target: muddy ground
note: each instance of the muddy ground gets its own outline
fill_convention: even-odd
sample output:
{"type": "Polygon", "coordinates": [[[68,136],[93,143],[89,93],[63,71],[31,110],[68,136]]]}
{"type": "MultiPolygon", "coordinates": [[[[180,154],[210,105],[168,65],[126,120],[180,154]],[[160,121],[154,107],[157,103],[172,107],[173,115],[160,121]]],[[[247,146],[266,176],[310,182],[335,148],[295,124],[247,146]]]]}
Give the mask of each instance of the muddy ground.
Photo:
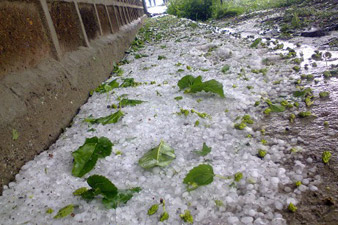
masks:
{"type": "MultiPolygon", "coordinates": [[[[297,140],[294,144],[306,150],[295,154],[289,159],[284,162],[286,167],[294,167],[292,163],[296,158],[305,164],[316,165],[317,170],[308,173],[311,178],[319,174],[323,181],[317,186],[319,190],[315,192],[309,191],[303,192],[297,211],[294,213],[283,211],[284,216],[289,224],[312,224],[331,225],[338,224],[338,147],[337,143],[338,137],[338,79],[334,77],[329,79],[323,79],[321,75],[322,71],[329,69],[337,70],[337,59],[331,59],[331,66],[326,64],[316,68],[312,67],[303,73],[312,74],[318,79],[301,83],[306,87],[311,87],[314,92],[329,91],[331,97],[322,99],[317,98],[309,109],[316,116],[304,119],[296,119],[294,123],[290,123],[289,118],[276,114],[265,118],[264,125],[268,135],[282,139],[290,143],[297,140]],[[333,154],[331,160],[327,165],[322,162],[322,151],[329,151],[333,154]],[[328,125],[323,125],[326,120],[328,125]]],[[[301,45],[305,44],[321,51],[338,51],[338,7],[335,0],[323,1],[316,0],[314,1],[306,1],[302,4],[280,9],[274,9],[230,19],[210,22],[214,25],[227,29],[235,35],[240,35],[247,37],[275,38],[279,40],[286,40],[290,43],[301,45]]],[[[301,65],[307,67],[306,63],[301,65]]]]}

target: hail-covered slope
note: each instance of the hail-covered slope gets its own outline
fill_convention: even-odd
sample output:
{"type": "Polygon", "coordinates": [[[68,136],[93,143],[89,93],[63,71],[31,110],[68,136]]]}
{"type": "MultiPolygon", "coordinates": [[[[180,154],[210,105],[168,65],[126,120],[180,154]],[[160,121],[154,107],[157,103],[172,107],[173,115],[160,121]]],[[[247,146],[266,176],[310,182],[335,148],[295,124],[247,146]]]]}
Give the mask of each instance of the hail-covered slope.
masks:
{"type": "MultiPolygon", "coordinates": [[[[265,48],[249,48],[251,42],[215,33],[206,27],[172,17],[165,17],[149,20],[138,40],[145,40],[144,48],[135,42],[124,62],[129,61],[120,67],[124,72],[116,73],[107,82],[116,79],[121,84],[124,78],[133,78],[139,85],[115,88],[107,94],[94,93],[75,118],[72,124],[50,148],[25,165],[16,177],[16,182],[9,183],[0,199],[0,224],[160,224],[159,219],[163,210],[161,205],[158,212],[151,216],[147,215],[148,209],[154,204],[160,203],[160,199],[165,200],[165,209],[170,217],[162,223],[171,225],[184,223],[180,216],[185,210],[189,210],[196,224],[285,224],[279,210],[285,210],[290,203],[297,204],[297,190],[291,185],[306,178],[304,165],[298,161],[292,171],[283,168],[283,161],[287,159],[287,153],[291,146],[283,141],[264,137],[264,128],[259,126],[259,122],[264,116],[263,112],[267,105],[263,100],[274,99],[287,94],[293,87],[289,79],[295,76],[288,66],[284,65],[274,53],[265,48]],[[88,202],[72,194],[77,188],[89,187],[85,179],[94,174],[105,176],[121,189],[141,187],[141,191],[137,193],[125,204],[113,209],[106,209],[99,198],[88,202]],[[81,178],[72,176],[73,158],[72,153],[82,145],[86,139],[95,136],[108,138],[114,144],[112,155],[98,160],[93,170],[81,178]],[[185,93],[178,88],[177,82],[187,74],[203,77],[203,81],[215,79],[223,85],[225,99],[209,92],[185,93]],[[167,167],[156,167],[146,170],[137,163],[146,152],[160,144],[161,139],[175,150],[176,158],[167,167]],[[207,164],[212,166],[215,176],[212,183],[188,192],[183,181],[189,171],[200,164],[207,164]],[[96,118],[107,116],[118,111],[112,107],[106,107],[118,103],[121,98],[135,99],[145,101],[141,104],[123,107],[124,117],[116,123],[104,125],[84,122],[89,116],[96,118]],[[59,219],[53,219],[58,210],[69,204],[76,206],[72,215],[59,219]],[[234,129],[235,124],[241,125],[243,115],[250,115],[254,123],[248,123],[244,129],[234,129]],[[193,151],[202,149],[203,143],[212,148],[211,152],[205,156],[200,156],[193,151]],[[263,159],[257,156],[259,149],[266,150],[267,153],[263,159]],[[203,118],[196,113],[192,113],[190,109],[210,115],[203,118]],[[243,177],[235,181],[235,173],[242,173],[243,177]],[[265,66],[275,60],[275,66],[265,66]],[[181,109],[190,110],[186,116],[181,109]],[[256,101],[261,101],[260,106],[254,106],[256,101]],[[262,139],[267,139],[269,147],[265,143],[262,139]]],[[[317,188],[311,183],[306,183],[303,188],[317,188]]]]}

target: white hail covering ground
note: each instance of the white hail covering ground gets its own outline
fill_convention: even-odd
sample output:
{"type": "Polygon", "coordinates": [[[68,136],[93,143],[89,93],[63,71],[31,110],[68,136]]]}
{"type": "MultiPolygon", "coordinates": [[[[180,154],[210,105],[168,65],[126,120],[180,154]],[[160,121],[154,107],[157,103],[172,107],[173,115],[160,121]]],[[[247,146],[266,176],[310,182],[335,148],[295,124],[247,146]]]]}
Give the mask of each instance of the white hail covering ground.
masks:
{"type": "Polygon", "coordinates": [[[253,107],[254,103],[262,97],[277,98],[281,95],[287,95],[293,87],[289,79],[300,77],[289,70],[291,66],[285,65],[274,52],[266,48],[250,49],[251,41],[236,38],[211,32],[206,26],[199,25],[196,29],[189,26],[189,20],[176,20],[176,26],[166,30],[167,34],[161,42],[148,44],[138,52],[129,54],[127,58],[131,63],[121,66],[124,71],[123,77],[133,77],[138,82],[149,82],[136,87],[114,89],[107,101],[107,95],[95,93],[81,109],[73,123],[50,148],[22,167],[14,182],[5,187],[3,194],[0,198],[0,224],[117,224],[121,225],[146,224],[184,224],[179,214],[188,208],[194,218],[194,224],[286,224],[279,210],[285,210],[290,202],[297,204],[301,192],[309,189],[315,191],[320,178],[308,179],[306,174],[312,164],[305,165],[296,160],[290,171],[281,165],[290,157],[289,149],[293,146],[283,141],[261,135],[259,121],[263,118],[262,107],[253,107]],[[89,187],[85,178],[95,173],[107,177],[120,189],[140,186],[143,190],[135,195],[127,204],[116,209],[106,209],[100,200],[94,200],[89,203],[77,196],[73,196],[73,191],[81,187],[89,187]],[[94,136],[107,137],[114,143],[112,155],[98,161],[94,169],[82,178],[72,176],[73,157],[71,153],[84,143],[85,139],[94,136]],[[186,187],[182,182],[189,170],[203,162],[212,165],[215,173],[224,176],[232,176],[238,172],[243,172],[243,179],[232,188],[233,179],[226,180],[215,177],[213,183],[190,192],[186,192],[186,187]],[[188,74],[201,75],[204,80],[215,79],[222,83],[226,99],[209,93],[185,94],[177,87],[178,80],[188,74]],[[146,171],[138,165],[139,158],[150,149],[158,145],[162,139],[175,149],[176,158],[169,166],[146,171]],[[83,120],[92,114],[95,118],[109,115],[117,111],[106,106],[118,103],[117,97],[127,93],[129,99],[139,99],[147,102],[133,107],[129,106],[121,109],[126,114],[122,120],[115,124],[90,126],[83,120]],[[166,222],[159,222],[159,214],[148,216],[147,211],[152,204],[159,203],[160,197],[166,201],[166,208],[170,216],[166,222]],[[242,130],[234,129],[235,118],[249,113],[256,123],[242,130]],[[74,217],[70,216],[63,219],[53,219],[57,211],[68,204],[78,205],[74,217]],[[252,68],[263,69],[262,58],[276,59],[277,64],[269,68],[267,75],[250,73],[252,68]],[[212,118],[201,119],[196,114],[178,115],[180,108],[191,109],[209,114],[212,118]],[[192,151],[202,147],[203,141],[212,148],[211,153],[203,158],[192,151]],[[257,158],[257,149],[265,149],[269,152],[264,159],[257,158]],[[247,81],[237,77],[242,67],[246,72],[247,81]],[[226,64],[230,65],[230,71],[225,74],[220,69],[226,64]],[[139,59],[134,58],[135,53],[149,55],[139,59]],[[268,140],[269,146],[265,146],[260,143],[261,138],[268,140]],[[295,181],[302,181],[302,185],[296,189],[293,185],[295,181]],[[223,201],[224,206],[216,206],[215,200],[223,201]],[[45,213],[49,207],[55,211],[51,214],[45,213]],[[277,80],[282,80],[278,86],[271,83],[277,80]],[[165,56],[167,59],[157,60],[159,55],[165,56]],[[174,100],[178,96],[184,96],[181,101],[174,100]],[[200,121],[199,126],[193,126],[196,120],[200,121]],[[113,154],[121,150],[122,155],[113,154]],[[250,91],[246,86],[254,86],[250,91]],[[254,138],[247,138],[250,133],[254,138]],[[88,131],[92,127],[96,131],[88,131]],[[181,66],[174,65],[181,62],[181,66]],[[184,72],[177,71],[182,68],[184,72]]]}

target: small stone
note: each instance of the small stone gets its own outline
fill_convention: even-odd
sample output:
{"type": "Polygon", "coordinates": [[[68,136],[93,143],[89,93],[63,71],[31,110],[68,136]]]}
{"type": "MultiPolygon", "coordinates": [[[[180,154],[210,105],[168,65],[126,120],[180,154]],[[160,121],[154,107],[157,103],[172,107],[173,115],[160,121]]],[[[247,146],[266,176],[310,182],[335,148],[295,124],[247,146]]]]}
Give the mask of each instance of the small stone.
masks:
{"type": "Polygon", "coordinates": [[[249,224],[253,222],[253,217],[242,217],[241,220],[241,222],[245,224],[249,224]]]}

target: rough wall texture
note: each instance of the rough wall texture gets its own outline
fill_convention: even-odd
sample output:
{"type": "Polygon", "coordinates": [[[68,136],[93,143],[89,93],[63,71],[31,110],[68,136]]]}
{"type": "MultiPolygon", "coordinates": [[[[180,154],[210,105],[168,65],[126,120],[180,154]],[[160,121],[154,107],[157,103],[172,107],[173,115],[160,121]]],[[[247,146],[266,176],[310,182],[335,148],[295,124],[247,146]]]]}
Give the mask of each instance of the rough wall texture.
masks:
{"type": "Polygon", "coordinates": [[[0,4],[0,79],[4,77],[7,74],[16,71],[21,71],[38,64],[43,59],[49,56],[50,52],[49,42],[39,14],[39,8],[37,4],[32,2],[16,2],[2,1],[0,4]]]}
{"type": "MultiPolygon", "coordinates": [[[[96,87],[109,76],[114,62],[119,61],[123,56],[141,25],[144,17],[142,17],[125,26],[119,28],[119,32],[91,40],[90,47],[78,47],[79,41],[70,44],[62,42],[63,55],[60,61],[55,60],[51,57],[46,58],[35,67],[21,71],[13,72],[2,77],[0,81],[0,183],[0,194],[3,185],[14,179],[20,168],[24,163],[34,158],[34,156],[44,150],[55,141],[65,127],[68,126],[80,106],[87,100],[89,91],[96,87]],[[17,139],[13,140],[12,130],[17,130],[19,135],[17,139]],[[75,45],[78,50],[70,52],[66,50],[75,49],[75,45]]],[[[85,5],[85,12],[93,12],[85,5]]],[[[41,48],[47,52],[48,48],[41,48]]],[[[64,24],[61,26],[69,26],[64,24]]]]}
{"type": "Polygon", "coordinates": [[[72,51],[78,49],[79,46],[84,46],[84,39],[81,34],[81,30],[80,24],[77,17],[75,6],[73,3],[67,2],[48,2],[48,6],[50,13],[60,45],[62,52],[72,51]]]}

